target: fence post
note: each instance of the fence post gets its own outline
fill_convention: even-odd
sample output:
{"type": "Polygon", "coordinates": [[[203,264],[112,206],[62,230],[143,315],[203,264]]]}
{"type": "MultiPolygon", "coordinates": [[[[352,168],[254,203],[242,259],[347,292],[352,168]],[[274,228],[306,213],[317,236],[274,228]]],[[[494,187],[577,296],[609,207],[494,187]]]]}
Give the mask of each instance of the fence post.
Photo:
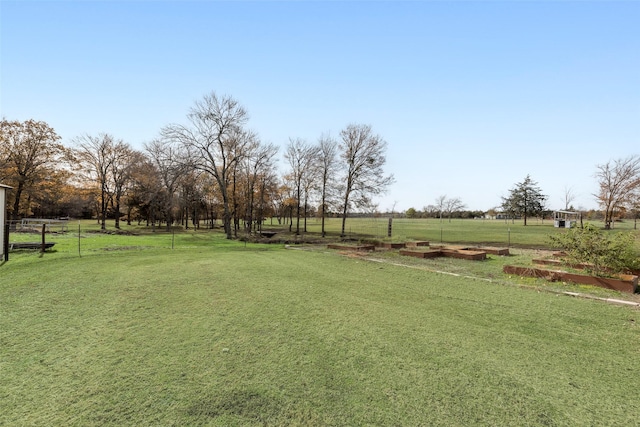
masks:
{"type": "Polygon", "coordinates": [[[45,240],[46,224],[43,223],[42,225],[41,240],[41,253],[44,253],[45,251],[46,242],[45,240]]]}
{"type": "Polygon", "coordinates": [[[5,229],[3,242],[2,242],[4,250],[4,261],[8,261],[9,259],[9,236],[10,226],[8,222],[4,225],[5,229]]]}
{"type": "Polygon", "coordinates": [[[392,218],[391,216],[388,220],[388,237],[391,238],[392,236],[392,218]]]}

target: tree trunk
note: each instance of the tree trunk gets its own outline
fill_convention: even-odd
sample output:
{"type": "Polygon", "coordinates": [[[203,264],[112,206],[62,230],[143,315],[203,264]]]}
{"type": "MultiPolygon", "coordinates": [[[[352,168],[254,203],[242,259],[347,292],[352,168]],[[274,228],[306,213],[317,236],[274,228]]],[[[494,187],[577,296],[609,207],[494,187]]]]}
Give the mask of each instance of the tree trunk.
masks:
{"type": "Polygon", "coordinates": [[[326,186],[323,182],[322,196],[321,201],[321,235],[324,239],[325,235],[325,213],[326,193],[326,186]]]}
{"type": "Polygon", "coordinates": [[[289,209],[289,229],[290,233],[292,231],[293,221],[293,206],[290,206],[289,209]]]}
{"type": "Polygon", "coordinates": [[[305,195],[304,207],[303,214],[304,212],[304,217],[303,232],[306,233],[307,231],[307,196],[305,195]]]}
{"type": "Polygon", "coordinates": [[[223,195],[223,223],[226,236],[227,239],[231,240],[233,237],[231,223],[232,217],[229,206],[229,202],[226,196],[227,195],[223,195]]]}
{"type": "Polygon", "coordinates": [[[167,226],[166,231],[170,231],[173,221],[172,215],[173,203],[173,195],[169,194],[167,202],[165,206],[166,212],[165,216],[166,218],[167,226]]]}
{"type": "Polygon", "coordinates": [[[345,237],[345,231],[347,212],[348,198],[345,198],[342,217],[341,234],[340,236],[343,238],[345,237]]]}
{"type": "Polygon", "coordinates": [[[106,191],[103,183],[101,194],[101,209],[100,218],[101,226],[101,230],[106,230],[106,205],[107,207],[106,200],[106,191]]]}
{"type": "Polygon", "coordinates": [[[296,235],[299,235],[300,227],[300,210],[301,206],[300,201],[300,190],[298,186],[297,196],[296,199],[296,235]]]}
{"type": "Polygon", "coordinates": [[[115,209],[115,227],[116,229],[120,229],[120,200],[118,196],[116,199],[115,206],[114,211],[115,209]]]}
{"type": "Polygon", "coordinates": [[[231,174],[232,182],[232,190],[231,194],[232,204],[233,208],[231,213],[233,221],[233,232],[235,237],[237,238],[237,232],[239,227],[238,208],[238,204],[236,191],[237,191],[236,187],[237,183],[237,166],[234,166],[232,170],[232,176],[231,174]]]}
{"type": "Polygon", "coordinates": [[[19,214],[19,210],[20,200],[24,187],[24,183],[22,179],[19,179],[17,189],[16,187],[15,197],[12,215],[12,219],[15,220],[13,221],[18,220],[19,214]]]}
{"type": "Polygon", "coordinates": [[[326,234],[325,231],[325,213],[324,202],[323,202],[321,210],[322,210],[321,215],[321,236],[324,238],[326,234]]]}

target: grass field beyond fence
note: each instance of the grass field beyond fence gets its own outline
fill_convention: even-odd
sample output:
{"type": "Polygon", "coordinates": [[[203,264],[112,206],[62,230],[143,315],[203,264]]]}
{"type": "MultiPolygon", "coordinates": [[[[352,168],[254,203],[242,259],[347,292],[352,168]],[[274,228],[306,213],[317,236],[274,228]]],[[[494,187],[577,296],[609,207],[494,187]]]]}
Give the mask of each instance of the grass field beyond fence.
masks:
{"type": "Polygon", "coordinates": [[[637,425],[639,383],[636,367],[640,349],[639,310],[472,279],[432,273],[425,270],[343,256],[333,251],[285,249],[283,245],[258,245],[226,241],[219,234],[183,233],[140,237],[125,244],[125,236],[81,237],[86,251],[81,258],[73,254],[73,236],[61,243],[59,251],[47,254],[18,253],[0,269],[0,425],[138,426],[142,425],[205,426],[298,425],[303,426],[410,425],[637,425]]]}
{"type": "MultiPolygon", "coordinates": [[[[552,220],[529,219],[526,227],[521,220],[457,219],[420,219],[392,218],[391,237],[388,236],[389,218],[381,217],[347,218],[345,233],[347,238],[356,239],[369,239],[404,242],[410,240],[426,240],[434,243],[467,244],[537,248],[549,248],[549,236],[565,233],[567,229],[555,228],[552,220]]],[[[325,220],[325,227],[330,236],[339,236],[341,228],[341,218],[330,218],[325,220]]],[[[613,232],[633,232],[638,234],[633,221],[615,222],[613,232]]],[[[316,218],[307,219],[307,233],[319,235],[321,228],[321,221],[316,218]]],[[[273,220],[266,223],[265,229],[284,229],[273,220]]],[[[598,221],[592,223],[599,227],[603,226],[602,222],[598,221]]]]}

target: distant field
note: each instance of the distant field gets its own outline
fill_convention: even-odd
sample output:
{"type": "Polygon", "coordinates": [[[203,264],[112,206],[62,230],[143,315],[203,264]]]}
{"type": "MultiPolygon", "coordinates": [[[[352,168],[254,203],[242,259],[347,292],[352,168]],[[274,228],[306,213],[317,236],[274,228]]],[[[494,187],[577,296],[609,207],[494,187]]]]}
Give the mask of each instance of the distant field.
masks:
{"type": "Polygon", "coordinates": [[[421,267],[462,268],[461,260],[423,264],[414,259],[405,267],[383,254],[391,262],[373,262],[317,248],[285,249],[285,245],[258,245],[227,241],[218,233],[186,232],[182,233],[129,236],[81,234],[82,256],[73,253],[77,235],[59,236],[58,250],[41,256],[32,252],[15,253],[0,268],[0,425],[138,426],[143,425],[235,426],[424,425],[636,425],[640,405],[634,394],[640,384],[635,373],[640,346],[639,310],[521,288],[495,276],[489,269],[506,261],[496,258],[476,264],[478,279],[433,273],[421,267]]]}
{"type": "MultiPolygon", "coordinates": [[[[403,241],[408,240],[426,240],[437,243],[461,243],[488,244],[500,246],[543,247],[549,247],[548,235],[566,232],[565,229],[554,228],[552,220],[541,221],[537,219],[529,219],[528,225],[524,227],[522,219],[516,221],[472,219],[442,219],[403,219],[397,218],[392,220],[392,238],[388,239],[388,218],[347,218],[346,237],[357,238],[371,238],[385,240],[403,241]]],[[[341,227],[341,219],[337,218],[326,219],[326,229],[332,236],[339,235],[341,227]]],[[[321,229],[321,221],[314,218],[307,221],[307,230],[311,233],[319,233],[321,229]]],[[[615,224],[613,232],[620,231],[633,231],[633,220],[615,224]]],[[[597,226],[602,226],[602,222],[594,222],[597,226]]]]}

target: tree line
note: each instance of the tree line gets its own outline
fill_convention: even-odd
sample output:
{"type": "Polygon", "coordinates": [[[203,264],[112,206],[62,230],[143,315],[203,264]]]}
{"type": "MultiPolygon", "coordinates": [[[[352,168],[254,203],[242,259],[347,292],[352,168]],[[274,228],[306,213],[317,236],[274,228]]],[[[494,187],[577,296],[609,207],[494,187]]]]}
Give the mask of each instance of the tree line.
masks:
{"type": "MultiPolygon", "coordinates": [[[[640,156],[635,155],[629,157],[611,160],[606,163],[596,165],[595,177],[598,185],[597,192],[592,194],[601,209],[601,216],[593,212],[588,212],[589,216],[600,219],[604,222],[604,229],[612,229],[615,222],[624,218],[632,218],[635,222],[640,216],[640,156]]],[[[516,184],[509,192],[508,196],[502,198],[501,211],[511,217],[522,217],[526,226],[528,217],[542,216],[551,212],[546,205],[548,198],[533,179],[528,174],[523,181],[516,184]]],[[[571,206],[574,196],[570,189],[565,189],[565,210],[576,210],[571,206]]]]}
{"type": "MultiPolygon", "coordinates": [[[[606,163],[596,165],[595,177],[598,183],[598,191],[593,195],[602,211],[580,212],[588,219],[596,219],[604,221],[604,229],[612,229],[615,221],[625,218],[632,218],[635,222],[640,216],[640,156],[630,156],[622,159],[611,160],[606,163]]],[[[500,216],[504,219],[522,219],[525,225],[530,217],[545,217],[550,215],[553,211],[547,206],[548,196],[544,194],[537,182],[528,175],[522,181],[517,183],[509,190],[509,194],[503,197],[500,205],[485,212],[481,211],[467,210],[465,205],[460,198],[443,195],[436,198],[435,203],[424,207],[422,212],[410,207],[404,215],[409,218],[449,218],[478,218],[487,215],[494,217],[500,216]]],[[[575,200],[575,195],[570,188],[565,188],[564,197],[564,211],[576,211],[571,203],[575,200]]]]}
{"type": "MultiPolygon", "coordinates": [[[[260,232],[266,218],[274,218],[297,233],[306,231],[306,219],[314,214],[322,219],[322,235],[325,235],[324,219],[329,215],[342,217],[342,236],[347,218],[354,211],[371,212],[375,210],[374,197],[384,192],[393,181],[393,176],[385,174],[387,142],[367,124],[348,124],[335,139],[327,134],[321,135],[314,144],[300,138],[290,138],[282,155],[286,165],[282,173],[277,166],[279,146],[259,140],[259,135],[247,128],[249,117],[245,108],[231,96],[219,96],[213,91],[194,103],[187,113],[184,123],[167,124],[141,151],[108,133],[78,135],[65,145],[52,127],[41,121],[0,121],[0,182],[14,188],[8,195],[8,210],[13,220],[28,217],[66,217],[97,218],[104,230],[107,218],[115,218],[115,227],[119,229],[121,220],[144,222],[153,227],[162,224],[168,228],[175,224],[213,227],[219,220],[228,238],[234,237],[243,227],[246,232],[260,232]]],[[[640,157],[635,155],[596,165],[597,191],[593,195],[599,205],[605,228],[610,229],[619,218],[640,216],[640,157]]],[[[523,181],[515,184],[501,204],[488,212],[524,219],[548,215],[547,197],[528,174],[523,181]]],[[[460,198],[442,195],[420,212],[410,207],[404,214],[408,217],[460,218],[484,216],[485,212],[468,210],[460,198]]],[[[573,193],[565,190],[565,210],[572,210],[573,193]]]]}
{"type": "Polygon", "coordinates": [[[259,135],[247,128],[249,117],[247,110],[232,96],[220,96],[213,92],[204,96],[190,108],[183,123],[167,124],[139,151],[130,144],[108,133],[78,135],[67,144],[62,144],[54,129],[45,122],[32,120],[22,122],[3,119],[0,123],[0,182],[14,188],[8,195],[8,210],[12,220],[28,217],[72,217],[97,218],[104,230],[107,218],[115,218],[115,227],[120,228],[120,220],[144,222],[153,227],[162,225],[168,228],[175,224],[212,227],[219,221],[228,239],[236,237],[239,231],[260,233],[266,218],[274,218],[297,233],[305,231],[307,216],[318,215],[322,220],[322,232],[324,236],[324,218],[330,215],[342,216],[342,236],[349,213],[373,206],[373,197],[385,192],[394,177],[385,173],[387,142],[367,124],[349,124],[334,138],[325,133],[314,144],[300,138],[289,138],[283,157],[286,165],[282,173],[277,166],[279,147],[262,141],[259,135]]]}

